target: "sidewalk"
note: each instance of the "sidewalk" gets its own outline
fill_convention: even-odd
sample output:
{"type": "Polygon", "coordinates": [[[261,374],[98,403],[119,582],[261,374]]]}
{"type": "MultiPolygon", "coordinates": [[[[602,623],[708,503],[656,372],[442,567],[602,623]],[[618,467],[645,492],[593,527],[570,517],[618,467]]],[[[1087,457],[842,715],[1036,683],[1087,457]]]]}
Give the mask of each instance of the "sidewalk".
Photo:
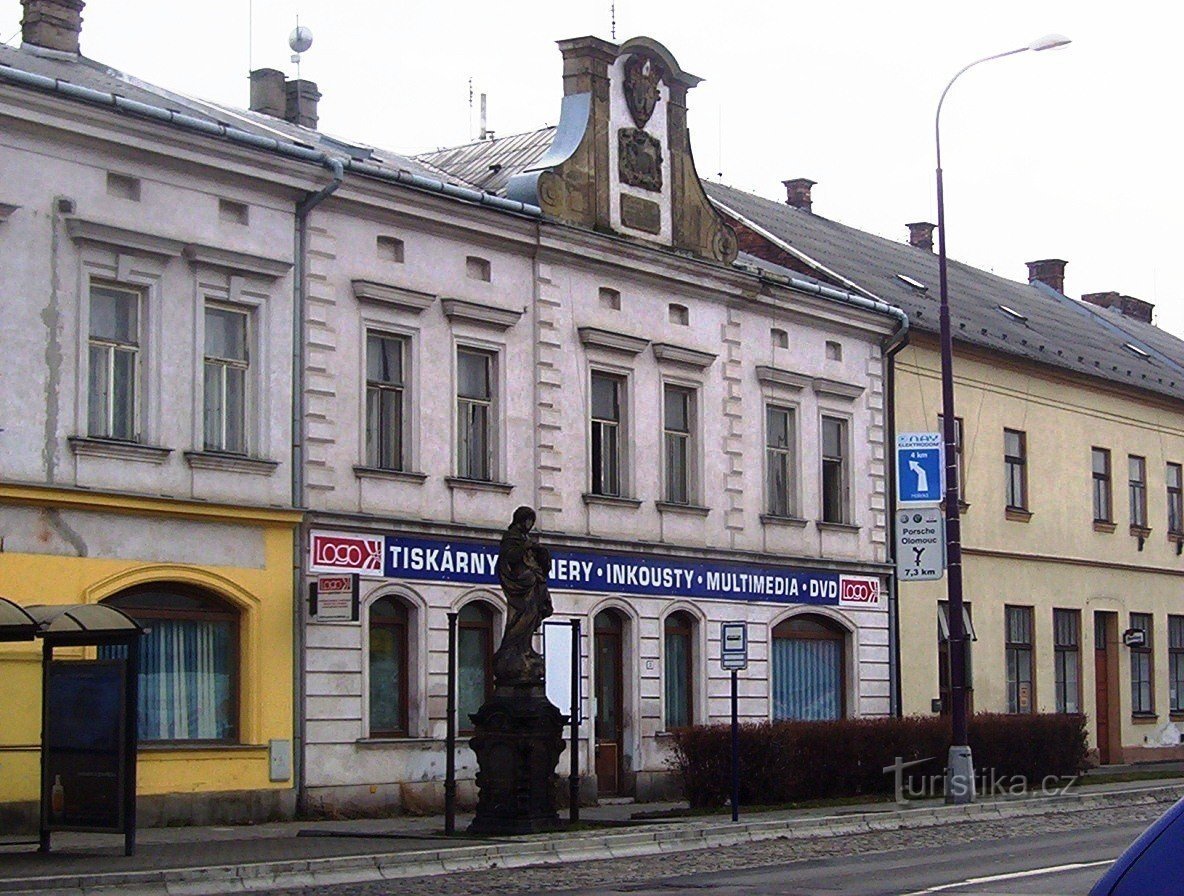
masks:
{"type": "MultiPolygon", "coordinates": [[[[995,797],[966,806],[947,806],[935,800],[916,801],[902,807],[891,802],[742,814],[737,824],[727,814],[644,821],[633,821],[632,814],[678,808],[680,804],[609,804],[581,809],[582,829],[513,838],[444,837],[442,817],[405,817],[344,821],[272,823],[255,826],[145,829],[138,832],[137,855],[124,858],[121,837],[85,834],[55,834],[52,854],[37,854],[35,844],[15,845],[0,838],[0,896],[68,896],[189,894],[193,896],[266,890],[270,887],[354,883],[488,868],[597,859],[719,847],[778,837],[811,838],[896,829],[932,827],[968,820],[1098,810],[1117,805],[1162,804],[1164,809],[1184,795],[1184,781],[1138,782],[1087,787],[1055,797],[995,797]]],[[[457,830],[463,833],[472,816],[457,818],[457,830]]]]}

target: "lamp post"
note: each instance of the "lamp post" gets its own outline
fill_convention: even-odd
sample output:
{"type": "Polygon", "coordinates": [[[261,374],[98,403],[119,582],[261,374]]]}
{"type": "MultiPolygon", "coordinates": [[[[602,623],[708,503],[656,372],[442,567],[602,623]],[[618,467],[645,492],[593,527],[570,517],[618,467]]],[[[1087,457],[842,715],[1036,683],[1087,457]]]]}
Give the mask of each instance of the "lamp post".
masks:
{"type": "Polygon", "coordinates": [[[968,737],[966,694],[965,641],[961,556],[959,490],[955,437],[955,417],[952,366],[952,338],[948,300],[946,234],[940,136],[940,116],[943,103],[953,84],[968,70],[983,63],[1028,51],[1042,51],[1067,45],[1071,41],[1063,35],[1050,34],[1022,47],[978,59],[959,70],[944,88],[937,107],[935,125],[938,244],[940,295],[940,323],[943,438],[945,449],[945,507],[947,562],[948,628],[952,730],[952,741],[948,757],[945,794],[947,803],[968,803],[974,800],[974,772],[968,737]]]}

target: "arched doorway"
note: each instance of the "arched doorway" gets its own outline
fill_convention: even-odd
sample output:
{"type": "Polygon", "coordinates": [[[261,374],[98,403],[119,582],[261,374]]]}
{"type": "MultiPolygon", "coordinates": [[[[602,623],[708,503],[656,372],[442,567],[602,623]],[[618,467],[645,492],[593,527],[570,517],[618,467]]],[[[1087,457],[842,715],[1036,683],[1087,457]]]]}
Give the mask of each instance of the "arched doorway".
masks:
{"type": "Polygon", "coordinates": [[[835,621],[821,615],[805,614],[784,619],[773,630],[772,656],[773,719],[778,720],[826,720],[843,718],[846,713],[846,675],[847,631],[835,621]]]}
{"type": "Polygon", "coordinates": [[[619,610],[607,609],[595,615],[594,624],[594,690],[596,702],[595,731],[595,765],[599,795],[616,795],[622,792],[624,736],[624,642],[625,618],[619,610]]]}

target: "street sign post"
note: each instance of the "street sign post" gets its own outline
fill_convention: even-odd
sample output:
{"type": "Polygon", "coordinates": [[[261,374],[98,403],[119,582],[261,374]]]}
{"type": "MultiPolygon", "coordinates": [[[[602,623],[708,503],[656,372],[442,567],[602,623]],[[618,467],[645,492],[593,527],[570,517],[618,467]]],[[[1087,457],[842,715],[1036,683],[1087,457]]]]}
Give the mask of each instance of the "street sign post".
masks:
{"type": "Polygon", "coordinates": [[[900,581],[915,581],[940,580],[944,575],[945,559],[944,517],[939,507],[935,506],[900,507],[896,515],[895,536],[895,551],[897,575],[900,581]]]}
{"type": "Polygon", "coordinates": [[[944,493],[944,478],[942,438],[940,433],[901,433],[897,435],[896,460],[897,504],[937,504],[942,500],[944,493]]]}
{"type": "Polygon", "coordinates": [[[731,803],[733,823],[738,821],[739,784],[738,745],[738,670],[747,668],[748,656],[747,629],[745,621],[721,623],[721,667],[731,672],[731,803]]]}

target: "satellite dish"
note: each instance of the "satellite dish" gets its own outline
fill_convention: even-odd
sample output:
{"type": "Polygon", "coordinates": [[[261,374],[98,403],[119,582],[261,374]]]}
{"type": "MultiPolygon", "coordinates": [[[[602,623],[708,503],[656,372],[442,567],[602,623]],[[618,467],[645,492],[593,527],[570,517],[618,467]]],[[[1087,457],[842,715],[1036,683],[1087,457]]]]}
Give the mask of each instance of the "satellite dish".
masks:
{"type": "Polygon", "coordinates": [[[311,47],[313,40],[312,30],[307,27],[298,25],[291,33],[289,37],[289,47],[296,53],[302,53],[306,51],[311,47]]]}

